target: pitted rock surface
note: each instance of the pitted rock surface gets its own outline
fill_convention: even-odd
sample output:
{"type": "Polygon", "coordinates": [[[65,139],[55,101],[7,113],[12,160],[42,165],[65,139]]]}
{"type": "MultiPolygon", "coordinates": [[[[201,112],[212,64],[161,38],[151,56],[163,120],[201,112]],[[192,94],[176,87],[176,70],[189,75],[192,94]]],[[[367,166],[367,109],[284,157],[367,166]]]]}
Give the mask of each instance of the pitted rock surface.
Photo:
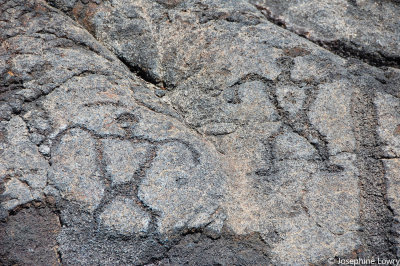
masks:
{"type": "Polygon", "coordinates": [[[398,221],[400,213],[399,183],[400,107],[399,37],[396,1],[336,1],[325,5],[319,2],[177,0],[173,1],[101,0],[0,0],[0,200],[0,232],[5,244],[0,259],[2,265],[29,264],[45,265],[47,260],[59,265],[320,265],[339,258],[396,258],[399,254],[398,221]],[[39,227],[27,233],[19,225],[30,219],[39,227]],[[21,252],[11,242],[26,244],[30,252],[21,252]],[[17,232],[18,237],[4,235],[10,230],[17,232]]]}
{"type": "Polygon", "coordinates": [[[148,231],[150,220],[150,215],[146,212],[136,205],[134,201],[130,199],[117,198],[110,204],[106,207],[103,212],[100,216],[101,224],[105,227],[109,229],[112,233],[116,233],[126,235],[145,233],[148,231]]]}
{"type": "Polygon", "coordinates": [[[267,19],[314,42],[318,43],[331,50],[344,56],[357,57],[374,65],[390,65],[399,67],[400,61],[400,48],[398,44],[400,40],[400,32],[398,14],[400,11],[400,2],[396,0],[386,1],[362,0],[309,1],[303,0],[298,1],[256,0],[249,0],[254,5],[265,15],[267,19]]]}

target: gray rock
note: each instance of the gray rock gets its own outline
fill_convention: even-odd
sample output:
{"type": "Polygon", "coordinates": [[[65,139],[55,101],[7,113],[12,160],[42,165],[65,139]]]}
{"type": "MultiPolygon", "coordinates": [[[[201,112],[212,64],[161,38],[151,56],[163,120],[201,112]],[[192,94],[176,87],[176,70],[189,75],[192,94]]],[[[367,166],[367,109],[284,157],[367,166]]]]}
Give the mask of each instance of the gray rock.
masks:
{"type": "Polygon", "coordinates": [[[103,211],[99,216],[101,225],[105,227],[113,233],[115,233],[129,236],[130,235],[145,235],[148,231],[149,226],[150,222],[150,215],[140,208],[133,200],[121,198],[113,199],[113,202],[106,206],[103,211]]]}
{"type": "Polygon", "coordinates": [[[352,92],[355,88],[351,84],[344,82],[337,83],[322,85],[316,99],[309,112],[310,121],[322,134],[326,136],[328,143],[329,153],[332,155],[342,152],[354,152],[355,145],[355,141],[352,129],[352,120],[350,111],[350,101],[352,92]]]}
{"type": "Polygon", "coordinates": [[[40,146],[39,147],[39,152],[44,155],[50,155],[50,147],[48,145],[44,145],[44,144],[40,146]]]}
{"type": "Polygon", "coordinates": [[[12,264],[12,263],[36,265],[43,265],[47,264],[60,265],[59,256],[54,248],[57,246],[56,236],[60,231],[61,226],[58,218],[51,208],[45,207],[36,208],[32,206],[31,208],[26,208],[22,210],[14,215],[9,217],[7,223],[0,223],[0,240],[2,244],[2,248],[0,252],[1,260],[2,264],[12,264]]]}
{"type": "Polygon", "coordinates": [[[316,158],[316,152],[313,146],[309,143],[308,143],[306,139],[296,134],[292,133],[286,133],[281,135],[280,135],[275,138],[274,147],[275,155],[278,160],[289,159],[301,159],[308,160],[316,158]]]}
{"type": "Polygon", "coordinates": [[[304,88],[300,88],[295,86],[286,86],[284,87],[278,87],[276,92],[279,103],[286,112],[288,112],[293,115],[297,114],[302,109],[306,96],[304,88]]]}
{"type": "Polygon", "coordinates": [[[132,181],[138,173],[137,173],[145,163],[147,158],[150,156],[151,149],[151,145],[144,143],[132,143],[128,141],[115,140],[111,139],[103,139],[104,153],[104,159],[107,163],[106,169],[111,178],[112,185],[115,185],[132,181]]]}
{"type": "MultiPolygon", "coordinates": [[[[389,205],[394,214],[395,221],[398,221],[400,212],[400,199],[398,195],[398,192],[400,188],[400,159],[387,159],[383,161],[386,173],[385,175],[387,187],[387,196],[389,205]]],[[[394,226],[394,230],[398,233],[400,228],[394,226]]],[[[399,239],[397,235],[395,238],[396,243],[399,243],[399,239]]]]}
{"type": "Polygon", "coordinates": [[[268,19],[308,39],[322,44],[334,51],[344,56],[355,56],[377,65],[387,64],[399,66],[399,44],[400,38],[398,14],[400,11],[399,1],[386,1],[358,0],[350,1],[342,0],[333,2],[331,1],[280,1],[250,0],[268,19]]]}
{"type": "Polygon", "coordinates": [[[204,134],[209,135],[224,135],[232,133],[237,129],[237,126],[233,123],[210,123],[212,124],[207,124],[200,128],[198,130],[204,134]]]}
{"type": "Polygon", "coordinates": [[[66,131],[61,137],[60,142],[53,150],[51,156],[51,168],[49,174],[49,183],[61,192],[62,197],[68,200],[79,202],[89,210],[94,211],[99,204],[104,194],[104,184],[98,164],[95,146],[95,141],[87,131],[78,128],[66,131]]]}
{"type": "Polygon", "coordinates": [[[375,103],[377,107],[379,126],[377,132],[384,143],[382,148],[385,155],[383,156],[396,158],[400,156],[400,113],[399,111],[400,103],[399,99],[388,94],[384,93],[377,93],[377,97],[375,99],[375,103]]]}
{"type": "MultiPolygon", "coordinates": [[[[0,1],[0,133],[0,165],[1,221],[12,227],[24,208],[50,208],[60,221],[60,228],[49,235],[62,264],[140,265],[151,264],[292,265],[325,264],[329,258],[374,257],[391,258],[396,255],[397,228],[396,163],[399,151],[397,134],[400,74],[396,68],[396,29],[391,29],[396,5],[391,2],[381,3],[382,12],[368,2],[357,2],[358,8],[339,2],[326,4],[274,2],[231,1],[72,1],[68,0],[44,1],[0,1]],[[317,13],[307,27],[315,29],[310,34],[300,33],[296,27],[304,19],[299,17],[310,4],[312,14],[317,13]],[[393,7],[384,22],[367,28],[365,21],[373,23],[389,7],[393,7]],[[368,5],[374,15],[357,20],[368,5]],[[350,20],[346,25],[332,16],[336,12],[350,20]],[[368,31],[382,29],[373,41],[368,31]],[[344,36],[353,30],[362,31],[356,37],[344,36]],[[340,51],[327,38],[338,40],[340,51]],[[365,59],[370,65],[349,57],[365,59]],[[274,17],[277,11],[283,18],[274,17]]],[[[6,264],[15,257],[5,254],[6,264]]],[[[19,240],[31,235],[21,232],[19,240]]]]}
{"type": "Polygon", "coordinates": [[[225,176],[219,170],[216,158],[212,158],[210,153],[206,159],[202,154],[198,159],[196,152],[185,145],[181,143],[169,143],[161,145],[153,162],[151,167],[139,186],[138,197],[148,206],[153,210],[161,213],[160,217],[157,219],[158,229],[162,234],[170,234],[185,229],[201,228],[212,222],[213,215],[217,210],[223,199],[225,176]]]}
{"type": "Polygon", "coordinates": [[[11,210],[20,205],[23,204],[27,203],[33,200],[34,198],[28,185],[15,178],[12,178],[7,181],[4,182],[4,191],[2,195],[2,197],[6,199],[4,200],[6,201],[2,202],[2,207],[8,210],[11,210]]]}
{"type": "Polygon", "coordinates": [[[4,197],[1,205],[6,209],[11,210],[19,205],[24,204],[33,200],[38,200],[42,198],[42,194],[47,182],[48,163],[39,152],[37,147],[29,140],[26,125],[22,119],[18,116],[14,116],[6,125],[2,134],[6,135],[6,139],[1,142],[0,171],[0,179],[4,186],[4,191],[1,196],[4,197]]]}

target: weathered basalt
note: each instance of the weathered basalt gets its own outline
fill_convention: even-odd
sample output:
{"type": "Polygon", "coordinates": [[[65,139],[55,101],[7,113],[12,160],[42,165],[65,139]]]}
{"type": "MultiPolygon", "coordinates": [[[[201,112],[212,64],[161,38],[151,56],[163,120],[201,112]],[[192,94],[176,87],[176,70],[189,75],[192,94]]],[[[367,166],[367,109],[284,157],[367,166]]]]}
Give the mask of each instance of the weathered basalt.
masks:
{"type": "MultiPolygon", "coordinates": [[[[0,159],[0,240],[5,243],[0,258],[3,264],[128,265],[289,265],[323,264],[339,258],[397,258],[398,251],[400,203],[397,195],[399,174],[400,136],[398,48],[392,41],[400,37],[394,17],[387,17],[388,25],[376,23],[381,35],[370,45],[368,30],[354,38],[346,39],[329,16],[317,27],[318,20],[305,17],[302,3],[250,1],[158,1],[0,0],[0,159]],[[328,43],[329,38],[354,45],[343,52],[328,43]],[[304,21],[307,34],[298,31],[304,21]],[[354,52],[355,46],[362,47],[359,54],[354,52]],[[28,230],[20,227],[27,221],[28,230]]],[[[352,22],[344,25],[347,30],[363,31],[365,27],[358,16],[367,12],[361,3],[348,2],[345,13],[352,22]]],[[[313,10],[335,13],[335,5],[344,6],[339,2],[327,7],[315,6],[313,10]]],[[[375,16],[362,19],[375,22],[383,10],[371,9],[375,16]]],[[[397,10],[396,2],[380,3],[382,8],[397,10]]]]}

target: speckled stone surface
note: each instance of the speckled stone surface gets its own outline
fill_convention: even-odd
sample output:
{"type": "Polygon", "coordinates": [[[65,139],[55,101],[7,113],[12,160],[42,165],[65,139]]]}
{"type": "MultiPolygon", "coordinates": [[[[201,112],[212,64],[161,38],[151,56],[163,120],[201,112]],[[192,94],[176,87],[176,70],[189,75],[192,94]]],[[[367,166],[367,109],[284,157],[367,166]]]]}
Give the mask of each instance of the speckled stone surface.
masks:
{"type": "Polygon", "coordinates": [[[342,258],[394,258],[398,256],[400,202],[399,191],[400,120],[399,22],[394,13],[400,8],[397,1],[337,1],[331,2],[305,1],[113,0],[0,0],[0,238],[5,248],[0,251],[0,264],[113,265],[320,265],[342,258]]]}

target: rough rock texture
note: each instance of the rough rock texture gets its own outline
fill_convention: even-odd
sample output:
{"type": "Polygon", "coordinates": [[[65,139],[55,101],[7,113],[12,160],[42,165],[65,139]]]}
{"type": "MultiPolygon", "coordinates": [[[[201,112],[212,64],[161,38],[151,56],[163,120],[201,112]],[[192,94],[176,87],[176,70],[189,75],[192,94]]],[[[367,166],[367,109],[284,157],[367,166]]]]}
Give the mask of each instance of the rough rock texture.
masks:
{"type": "Polygon", "coordinates": [[[250,0],[269,20],[283,27],[325,47],[343,56],[356,57],[378,66],[387,65],[400,67],[400,21],[398,17],[400,10],[400,2],[397,0],[379,1],[373,0],[337,0],[333,1],[325,0],[299,0],[295,1],[283,0],[250,0]]]}
{"type": "Polygon", "coordinates": [[[60,223],[57,215],[50,209],[37,202],[31,205],[24,205],[22,209],[15,213],[11,213],[7,223],[2,222],[0,225],[0,242],[2,245],[0,252],[0,261],[2,265],[61,265],[56,237],[60,230],[60,223]]]}
{"type": "Polygon", "coordinates": [[[120,265],[290,265],[323,264],[339,258],[394,258],[398,256],[400,204],[399,191],[400,120],[399,21],[396,15],[398,2],[348,1],[321,2],[195,0],[153,1],[125,0],[97,1],[81,0],[0,0],[0,217],[1,261],[5,264],[120,265]],[[21,227],[26,221],[28,230],[21,227]]]}

